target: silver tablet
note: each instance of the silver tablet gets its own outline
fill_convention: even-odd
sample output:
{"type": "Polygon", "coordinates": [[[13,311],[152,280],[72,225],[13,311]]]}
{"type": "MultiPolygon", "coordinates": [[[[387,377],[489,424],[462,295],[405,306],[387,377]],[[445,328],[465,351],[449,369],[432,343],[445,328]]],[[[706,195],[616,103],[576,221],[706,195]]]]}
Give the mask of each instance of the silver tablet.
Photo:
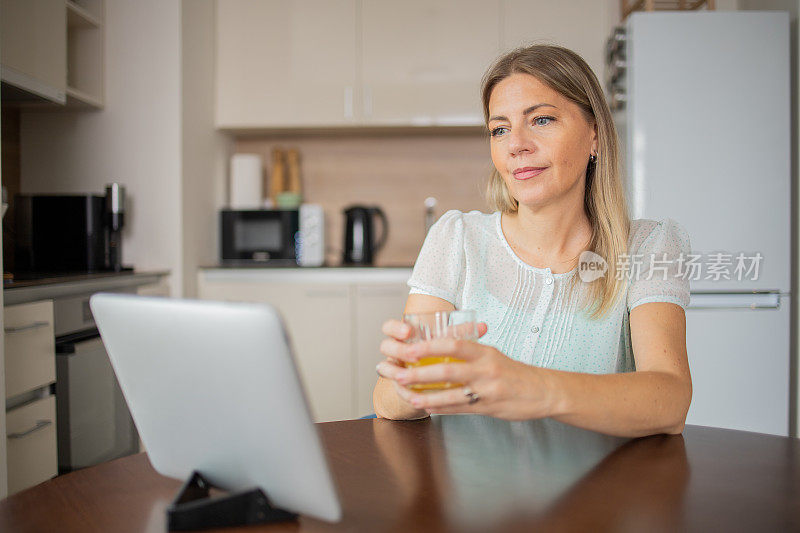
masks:
{"type": "Polygon", "coordinates": [[[185,480],[196,470],[216,486],[234,491],[261,487],[276,507],[330,521],[338,521],[342,515],[338,497],[306,400],[285,329],[277,311],[267,304],[245,304],[159,298],[114,294],[97,294],[90,299],[91,309],[130,410],[153,467],[163,475],[185,480]]]}

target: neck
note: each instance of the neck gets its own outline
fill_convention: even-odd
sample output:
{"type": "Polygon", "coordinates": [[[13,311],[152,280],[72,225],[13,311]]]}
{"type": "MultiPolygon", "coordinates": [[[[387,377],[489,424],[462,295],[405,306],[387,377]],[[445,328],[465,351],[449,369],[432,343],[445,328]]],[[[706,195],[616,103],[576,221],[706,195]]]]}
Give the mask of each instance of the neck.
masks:
{"type": "Polygon", "coordinates": [[[564,201],[542,206],[532,206],[520,205],[516,213],[504,216],[504,231],[509,242],[518,254],[535,266],[546,265],[559,271],[568,270],[576,263],[581,252],[588,247],[592,234],[592,227],[583,205],[582,194],[577,202],[575,198],[564,198],[564,201]]]}

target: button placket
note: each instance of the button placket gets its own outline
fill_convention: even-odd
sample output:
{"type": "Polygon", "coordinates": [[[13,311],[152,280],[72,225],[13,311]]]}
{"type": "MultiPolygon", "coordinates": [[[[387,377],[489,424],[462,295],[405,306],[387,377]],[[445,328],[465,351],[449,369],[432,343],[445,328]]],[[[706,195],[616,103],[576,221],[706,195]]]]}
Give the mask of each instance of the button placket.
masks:
{"type": "Polygon", "coordinates": [[[540,337],[541,327],[543,323],[545,313],[548,308],[551,301],[554,290],[553,277],[548,273],[544,275],[545,283],[542,288],[540,299],[536,307],[533,318],[533,324],[530,335],[531,341],[531,350],[534,350],[540,337]],[[547,282],[548,278],[551,282],[547,282]]]}

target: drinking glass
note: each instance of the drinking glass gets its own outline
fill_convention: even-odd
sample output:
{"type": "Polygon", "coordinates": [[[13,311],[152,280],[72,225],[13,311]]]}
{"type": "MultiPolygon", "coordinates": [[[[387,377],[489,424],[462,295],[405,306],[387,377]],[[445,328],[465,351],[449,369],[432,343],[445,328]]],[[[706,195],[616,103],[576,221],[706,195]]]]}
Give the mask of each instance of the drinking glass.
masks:
{"type": "MultiPolygon", "coordinates": [[[[424,313],[405,314],[402,319],[411,329],[411,334],[406,343],[413,343],[442,338],[451,338],[475,341],[478,336],[475,310],[455,310],[424,313]]],[[[415,367],[443,363],[463,363],[462,359],[446,356],[431,356],[421,358],[417,363],[405,363],[405,367],[415,367]]],[[[409,385],[410,389],[418,392],[461,387],[459,383],[444,382],[409,385]]]]}

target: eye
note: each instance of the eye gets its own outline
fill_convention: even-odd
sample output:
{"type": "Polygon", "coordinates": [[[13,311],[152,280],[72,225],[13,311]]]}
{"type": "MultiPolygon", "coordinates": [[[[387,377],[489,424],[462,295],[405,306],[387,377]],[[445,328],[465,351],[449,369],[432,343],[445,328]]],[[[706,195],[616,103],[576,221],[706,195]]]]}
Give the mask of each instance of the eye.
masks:
{"type": "Polygon", "coordinates": [[[555,120],[555,118],[550,116],[540,116],[533,119],[533,121],[534,125],[541,126],[545,126],[549,124],[550,122],[555,120]]]}
{"type": "Polygon", "coordinates": [[[491,135],[492,137],[496,137],[502,135],[507,131],[507,127],[497,127],[491,130],[491,135]]]}

